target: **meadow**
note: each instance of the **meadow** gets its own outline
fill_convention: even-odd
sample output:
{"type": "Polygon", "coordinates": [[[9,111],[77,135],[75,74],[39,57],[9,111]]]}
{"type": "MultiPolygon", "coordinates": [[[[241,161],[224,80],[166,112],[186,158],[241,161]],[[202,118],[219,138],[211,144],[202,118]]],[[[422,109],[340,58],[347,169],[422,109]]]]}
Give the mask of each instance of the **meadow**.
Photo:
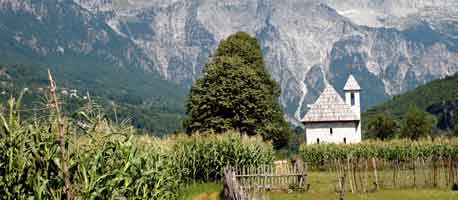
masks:
{"type": "MultiPolygon", "coordinates": [[[[297,156],[308,163],[307,182],[310,186],[308,191],[296,191],[292,190],[280,192],[269,192],[265,194],[271,199],[339,199],[339,178],[345,177],[343,185],[344,189],[343,195],[344,199],[392,199],[396,198],[407,199],[454,199],[458,198],[457,187],[458,174],[457,149],[457,140],[453,138],[426,138],[418,141],[405,140],[375,141],[368,140],[358,144],[343,145],[331,144],[309,145],[302,145],[297,156]]],[[[211,182],[191,185],[184,190],[182,198],[195,200],[202,199],[222,199],[223,184],[211,182]]]]}
{"type": "MultiPolygon", "coordinates": [[[[352,193],[348,191],[344,194],[344,199],[355,200],[388,200],[395,199],[418,200],[426,200],[433,199],[450,200],[458,198],[458,193],[446,188],[439,189],[427,188],[418,189],[410,188],[406,188],[402,189],[384,189],[376,192],[360,193],[352,193]]],[[[289,193],[285,192],[276,192],[268,193],[269,200],[298,200],[302,199],[319,200],[337,200],[339,196],[334,187],[335,183],[334,177],[329,175],[327,172],[315,172],[310,172],[310,182],[311,186],[309,191],[305,192],[293,192],[289,193]]],[[[216,182],[193,184],[188,186],[183,189],[182,196],[179,198],[186,200],[222,200],[222,193],[223,187],[222,183],[216,182]]]]}

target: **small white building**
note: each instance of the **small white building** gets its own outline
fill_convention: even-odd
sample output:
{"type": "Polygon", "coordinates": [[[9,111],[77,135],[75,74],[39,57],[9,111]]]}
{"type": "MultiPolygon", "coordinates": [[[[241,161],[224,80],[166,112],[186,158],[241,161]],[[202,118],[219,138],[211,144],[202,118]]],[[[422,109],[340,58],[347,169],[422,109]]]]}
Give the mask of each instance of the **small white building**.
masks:
{"type": "Polygon", "coordinates": [[[357,143],[361,141],[361,125],[360,102],[360,95],[361,89],[354,77],[350,75],[344,87],[345,97],[345,102],[332,86],[328,84],[318,99],[309,109],[302,121],[305,127],[306,144],[329,143],[357,143]]]}

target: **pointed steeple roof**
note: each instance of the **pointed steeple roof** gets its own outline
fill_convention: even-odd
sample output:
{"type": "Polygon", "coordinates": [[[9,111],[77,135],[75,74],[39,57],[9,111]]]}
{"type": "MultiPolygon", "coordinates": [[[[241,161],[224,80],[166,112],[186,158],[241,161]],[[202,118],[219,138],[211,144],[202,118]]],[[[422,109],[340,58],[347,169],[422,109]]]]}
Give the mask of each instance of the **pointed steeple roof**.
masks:
{"type": "Polygon", "coordinates": [[[353,76],[353,75],[350,74],[344,87],[345,92],[346,91],[353,90],[361,90],[361,87],[360,86],[356,80],[353,76]]]}
{"type": "Polygon", "coordinates": [[[301,122],[307,123],[308,122],[320,122],[341,121],[356,121],[361,119],[352,111],[350,106],[344,102],[344,101],[341,97],[331,85],[327,85],[322,93],[315,103],[311,107],[301,122]]]}

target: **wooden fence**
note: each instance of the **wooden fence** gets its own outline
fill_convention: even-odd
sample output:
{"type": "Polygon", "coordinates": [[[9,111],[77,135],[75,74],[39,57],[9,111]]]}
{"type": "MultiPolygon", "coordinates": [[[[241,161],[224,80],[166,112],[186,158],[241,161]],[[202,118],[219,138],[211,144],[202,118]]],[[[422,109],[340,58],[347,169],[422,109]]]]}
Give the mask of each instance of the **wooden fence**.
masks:
{"type": "Polygon", "coordinates": [[[336,182],[335,189],[342,194],[345,190],[353,192],[368,192],[375,191],[381,188],[386,189],[419,188],[450,188],[458,183],[458,162],[448,158],[420,158],[409,160],[391,160],[393,161],[374,159],[358,159],[336,160],[332,161],[329,166],[329,170],[330,174],[334,174],[336,178],[336,182]]]}
{"type": "Polygon", "coordinates": [[[263,200],[268,199],[265,193],[269,191],[308,190],[307,175],[307,164],[302,162],[294,164],[291,164],[287,162],[281,162],[274,165],[266,165],[255,167],[232,167],[224,169],[224,194],[226,199],[239,200],[263,200]]]}

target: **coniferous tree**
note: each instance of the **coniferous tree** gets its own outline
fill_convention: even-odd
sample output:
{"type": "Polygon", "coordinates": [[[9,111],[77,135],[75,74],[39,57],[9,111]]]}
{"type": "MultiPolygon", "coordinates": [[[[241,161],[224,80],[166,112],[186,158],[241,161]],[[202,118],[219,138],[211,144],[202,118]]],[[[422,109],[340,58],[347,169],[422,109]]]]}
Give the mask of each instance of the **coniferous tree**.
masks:
{"type": "Polygon", "coordinates": [[[239,32],[223,40],[218,47],[214,55],[205,66],[204,73],[204,77],[196,81],[191,90],[186,106],[188,117],[185,121],[184,125],[188,133],[212,130],[218,133],[221,133],[231,129],[235,129],[250,135],[260,134],[267,140],[272,140],[274,144],[277,148],[284,146],[288,143],[291,131],[283,116],[283,113],[278,101],[280,90],[277,84],[266,71],[260,46],[256,39],[243,32],[239,32]]]}

